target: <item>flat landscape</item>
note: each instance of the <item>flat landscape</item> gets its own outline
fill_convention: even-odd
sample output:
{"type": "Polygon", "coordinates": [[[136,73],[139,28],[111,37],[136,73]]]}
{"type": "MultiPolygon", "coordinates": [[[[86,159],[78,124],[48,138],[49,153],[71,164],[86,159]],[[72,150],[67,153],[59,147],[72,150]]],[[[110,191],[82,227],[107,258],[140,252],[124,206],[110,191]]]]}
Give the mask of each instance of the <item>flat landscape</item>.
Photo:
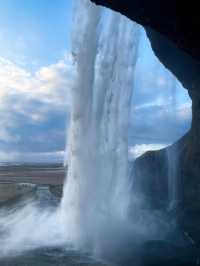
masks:
{"type": "Polygon", "coordinates": [[[64,180],[66,170],[62,164],[22,164],[20,165],[9,165],[1,166],[0,169],[0,183],[32,183],[38,185],[62,185],[64,180]]]}

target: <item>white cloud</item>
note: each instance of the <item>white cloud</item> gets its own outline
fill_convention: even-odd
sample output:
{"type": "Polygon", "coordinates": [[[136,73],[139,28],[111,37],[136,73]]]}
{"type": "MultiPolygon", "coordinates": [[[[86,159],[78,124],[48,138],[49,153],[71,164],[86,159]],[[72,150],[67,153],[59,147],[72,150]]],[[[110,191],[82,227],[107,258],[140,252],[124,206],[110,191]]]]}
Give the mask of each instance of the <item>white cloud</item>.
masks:
{"type": "Polygon", "coordinates": [[[3,58],[0,58],[0,104],[4,103],[5,99],[11,96],[19,95],[23,96],[27,99],[39,99],[44,102],[48,102],[56,105],[67,104],[69,100],[68,96],[67,91],[71,86],[72,77],[73,73],[73,68],[72,59],[67,61],[65,60],[61,60],[54,64],[38,69],[35,73],[31,73],[26,70],[7,60],[3,58]]]}
{"type": "Polygon", "coordinates": [[[66,112],[70,104],[70,89],[72,85],[74,70],[72,57],[68,54],[64,59],[57,62],[57,63],[39,68],[35,73],[31,73],[24,68],[4,58],[0,57],[0,141],[18,141],[19,136],[9,134],[9,130],[15,128],[16,119],[16,115],[21,115],[33,123],[41,123],[48,119],[49,114],[52,110],[66,112]]]}

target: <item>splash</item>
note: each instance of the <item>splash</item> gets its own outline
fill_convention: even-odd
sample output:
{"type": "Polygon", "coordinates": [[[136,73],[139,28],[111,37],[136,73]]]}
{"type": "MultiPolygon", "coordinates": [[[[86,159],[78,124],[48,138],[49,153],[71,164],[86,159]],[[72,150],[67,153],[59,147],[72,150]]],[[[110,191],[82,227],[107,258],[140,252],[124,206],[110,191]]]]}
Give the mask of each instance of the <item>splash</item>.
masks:
{"type": "Polygon", "coordinates": [[[6,206],[0,209],[0,243],[1,247],[0,254],[0,259],[3,257],[8,257],[20,255],[27,251],[41,248],[46,247],[54,248],[55,247],[67,246],[68,244],[64,231],[62,231],[62,220],[60,216],[59,208],[58,208],[52,204],[53,199],[48,189],[38,188],[35,197],[26,198],[17,202],[17,203],[6,206]],[[40,204],[46,202],[44,207],[40,204]]]}

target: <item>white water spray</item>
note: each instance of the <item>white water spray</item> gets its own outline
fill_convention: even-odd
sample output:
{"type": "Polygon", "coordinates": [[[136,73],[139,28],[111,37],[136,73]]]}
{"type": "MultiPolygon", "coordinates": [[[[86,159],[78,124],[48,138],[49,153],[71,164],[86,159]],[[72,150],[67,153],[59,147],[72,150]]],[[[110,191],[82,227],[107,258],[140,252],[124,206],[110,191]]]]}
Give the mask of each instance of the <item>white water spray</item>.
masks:
{"type": "Polygon", "coordinates": [[[167,150],[167,154],[168,172],[168,192],[169,206],[169,210],[176,208],[180,200],[180,195],[179,191],[180,185],[180,175],[178,170],[179,168],[179,158],[178,147],[174,146],[170,146],[167,150]]]}
{"type": "MultiPolygon", "coordinates": [[[[168,205],[169,210],[176,208],[180,200],[179,189],[180,191],[180,175],[178,170],[179,168],[179,145],[175,144],[173,144],[166,149],[167,160],[168,170],[168,193],[169,207],[168,205]]],[[[171,79],[170,80],[170,95],[169,114],[171,115],[171,119],[172,121],[177,119],[177,91],[176,93],[177,87],[177,82],[176,78],[172,75],[170,75],[171,79]]]]}
{"type": "Polygon", "coordinates": [[[71,113],[71,122],[68,152],[69,166],[67,180],[64,189],[64,195],[61,208],[72,241],[79,247],[88,245],[94,248],[106,227],[114,220],[120,223],[127,219],[130,196],[129,190],[130,184],[128,177],[128,123],[135,68],[137,57],[139,30],[137,25],[117,13],[104,14],[100,8],[92,4],[87,0],[80,0],[75,13],[72,41],[72,51],[74,55],[77,68],[77,76],[73,90],[73,101],[71,113]],[[100,24],[103,20],[107,22],[107,26],[103,29],[100,24]]]}

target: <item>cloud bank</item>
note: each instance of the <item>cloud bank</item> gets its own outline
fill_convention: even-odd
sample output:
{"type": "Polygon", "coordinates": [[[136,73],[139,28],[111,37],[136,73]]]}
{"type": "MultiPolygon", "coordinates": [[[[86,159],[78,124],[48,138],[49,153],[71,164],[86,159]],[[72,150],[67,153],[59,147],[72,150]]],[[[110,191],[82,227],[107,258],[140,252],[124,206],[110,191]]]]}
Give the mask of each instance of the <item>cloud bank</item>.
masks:
{"type": "Polygon", "coordinates": [[[74,75],[72,58],[67,56],[63,59],[54,64],[48,66],[42,67],[33,73],[28,72],[27,70],[1,57],[0,60],[0,119],[1,123],[0,132],[0,148],[2,149],[24,151],[43,151],[63,149],[65,140],[66,117],[70,107],[70,89],[72,85],[73,75],[74,75]]]}

